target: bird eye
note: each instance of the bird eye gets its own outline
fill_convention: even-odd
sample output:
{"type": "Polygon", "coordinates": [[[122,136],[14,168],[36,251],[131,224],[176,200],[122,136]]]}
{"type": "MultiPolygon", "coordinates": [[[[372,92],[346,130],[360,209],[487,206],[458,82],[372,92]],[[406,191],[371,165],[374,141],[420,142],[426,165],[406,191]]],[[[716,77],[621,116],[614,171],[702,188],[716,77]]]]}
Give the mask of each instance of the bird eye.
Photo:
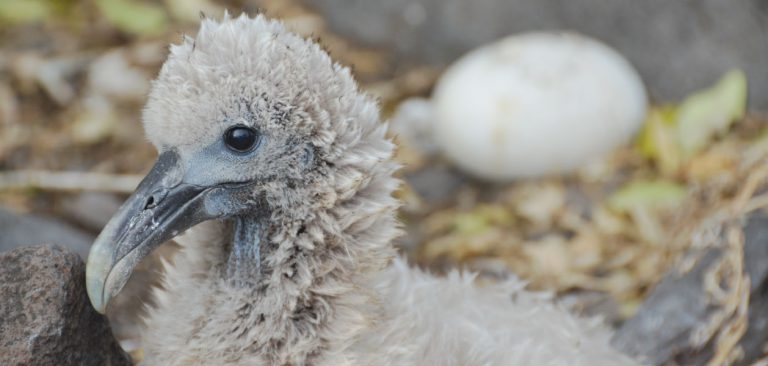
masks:
{"type": "Polygon", "coordinates": [[[242,126],[234,126],[227,130],[224,135],[224,143],[231,149],[238,152],[246,152],[252,150],[258,141],[258,135],[256,131],[248,127],[242,126]]]}

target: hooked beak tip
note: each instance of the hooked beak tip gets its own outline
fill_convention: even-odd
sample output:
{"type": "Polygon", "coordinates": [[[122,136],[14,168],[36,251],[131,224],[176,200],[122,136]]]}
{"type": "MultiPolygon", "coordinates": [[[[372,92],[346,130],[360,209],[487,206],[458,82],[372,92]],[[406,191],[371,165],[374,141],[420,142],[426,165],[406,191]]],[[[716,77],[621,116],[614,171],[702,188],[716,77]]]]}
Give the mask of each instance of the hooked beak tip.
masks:
{"type": "Polygon", "coordinates": [[[111,299],[118,294],[130,277],[135,266],[153,250],[164,242],[175,237],[177,233],[203,221],[214,218],[206,203],[210,187],[189,184],[181,182],[171,187],[166,187],[167,176],[178,174],[178,155],[173,151],[166,151],[159,156],[157,162],[139,186],[107,224],[99,235],[91,248],[86,266],[86,289],[91,303],[96,310],[103,314],[111,299]]]}
{"type": "Polygon", "coordinates": [[[86,267],[86,290],[91,303],[95,310],[104,315],[109,298],[105,297],[105,285],[109,276],[111,265],[110,261],[111,255],[109,248],[97,239],[90,251],[86,267]]]}

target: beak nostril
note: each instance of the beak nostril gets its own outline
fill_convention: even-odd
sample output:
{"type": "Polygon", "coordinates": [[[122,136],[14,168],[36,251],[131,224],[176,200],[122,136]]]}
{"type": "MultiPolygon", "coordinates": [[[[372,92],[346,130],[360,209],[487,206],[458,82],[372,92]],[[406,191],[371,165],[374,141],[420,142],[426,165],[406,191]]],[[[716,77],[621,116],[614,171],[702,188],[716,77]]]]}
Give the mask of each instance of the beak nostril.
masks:
{"type": "Polygon", "coordinates": [[[168,194],[168,190],[164,188],[156,190],[149,195],[145,204],[144,210],[151,209],[157,206],[164,198],[168,194]]]}
{"type": "Polygon", "coordinates": [[[156,200],[154,195],[151,195],[148,199],[145,205],[144,209],[150,209],[156,206],[156,200]]]}

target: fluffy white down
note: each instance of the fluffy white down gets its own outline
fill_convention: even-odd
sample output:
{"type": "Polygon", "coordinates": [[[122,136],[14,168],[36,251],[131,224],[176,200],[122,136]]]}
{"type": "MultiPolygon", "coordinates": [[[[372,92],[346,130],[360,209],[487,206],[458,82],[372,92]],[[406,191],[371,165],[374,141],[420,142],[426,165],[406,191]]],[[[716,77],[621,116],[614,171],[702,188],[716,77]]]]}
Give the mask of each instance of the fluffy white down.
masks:
{"type": "MultiPolygon", "coordinates": [[[[471,365],[564,366],[639,365],[635,361],[611,348],[609,344],[610,334],[599,319],[588,319],[576,317],[558,305],[549,294],[525,290],[525,282],[512,277],[499,283],[477,286],[474,274],[454,271],[441,278],[411,267],[402,258],[396,258],[388,268],[375,274],[360,284],[361,296],[367,300],[363,306],[367,327],[348,345],[320,365],[427,365],[462,366],[471,365]]],[[[165,289],[156,289],[158,306],[152,310],[144,340],[150,354],[168,355],[172,358],[147,359],[144,365],[269,365],[267,361],[257,356],[248,356],[231,349],[216,349],[217,345],[211,341],[212,334],[204,334],[201,330],[211,323],[223,328],[227,324],[237,324],[239,298],[248,294],[224,291],[207,263],[215,256],[217,246],[210,244],[221,242],[223,226],[211,221],[195,228],[177,240],[185,248],[175,259],[175,264],[166,263],[165,289]],[[200,289],[218,289],[215,294],[200,289]]],[[[268,332],[268,329],[252,329],[253,332],[268,332]]]]}
{"type": "Polygon", "coordinates": [[[269,186],[272,211],[269,235],[262,244],[264,274],[252,288],[233,287],[221,274],[227,262],[231,227],[220,221],[209,221],[195,227],[177,239],[183,249],[167,264],[162,288],[155,290],[155,305],[148,309],[142,341],[146,356],[144,365],[329,365],[631,365],[635,363],[609,347],[608,336],[595,321],[578,320],[540,294],[525,291],[518,280],[477,288],[471,275],[437,278],[408,268],[404,261],[396,259],[391,241],[399,232],[395,218],[398,202],[391,196],[399,181],[392,175],[397,166],[390,160],[394,146],[384,135],[386,125],[380,122],[376,104],[357,88],[347,69],[336,64],[317,45],[291,34],[277,22],[261,17],[226,18],[222,21],[204,20],[198,36],[172,48],[170,56],[154,85],[145,114],[146,135],[160,148],[193,149],[208,138],[216,138],[219,113],[231,114],[233,101],[264,96],[290,105],[297,120],[280,121],[291,131],[309,131],[319,159],[327,162],[313,180],[297,184],[293,192],[277,182],[269,186]]]}
{"type": "Polygon", "coordinates": [[[443,279],[410,267],[403,259],[397,259],[389,268],[375,277],[372,284],[382,302],[381,322],[369,331],[351,350],[359,353],[360,365],[532,365],[543,366],[568,365],[578,366],[631,365],[637,364],[609,347],[610,334],[597,319],[582,319],[573,316],[553,302],[550,295],[525,290],[525,283],[515,278],[481,287],[474,282],[475,275],[454,271],[443,279]]]}

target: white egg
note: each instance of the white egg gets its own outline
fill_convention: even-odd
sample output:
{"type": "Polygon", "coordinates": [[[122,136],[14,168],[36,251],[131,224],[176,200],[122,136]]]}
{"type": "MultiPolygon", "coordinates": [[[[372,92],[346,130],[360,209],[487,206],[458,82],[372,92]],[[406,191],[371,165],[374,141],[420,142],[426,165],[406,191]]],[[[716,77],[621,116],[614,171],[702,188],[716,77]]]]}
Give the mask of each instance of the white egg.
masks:
{"type": "Polygon", "coordinates": [[[630,63],[617,52],[595,40],[572,33],[529,33],[509,37],[470,52],[450,67],[438,82],[433,96],[436,118],[434,129],[435,139],[446,155],[471,174],[490,180],[506,180],[568,172],[627,142],[637,131],[643,122],[647,107],[647,96],[641,79],[630,63]]]}

